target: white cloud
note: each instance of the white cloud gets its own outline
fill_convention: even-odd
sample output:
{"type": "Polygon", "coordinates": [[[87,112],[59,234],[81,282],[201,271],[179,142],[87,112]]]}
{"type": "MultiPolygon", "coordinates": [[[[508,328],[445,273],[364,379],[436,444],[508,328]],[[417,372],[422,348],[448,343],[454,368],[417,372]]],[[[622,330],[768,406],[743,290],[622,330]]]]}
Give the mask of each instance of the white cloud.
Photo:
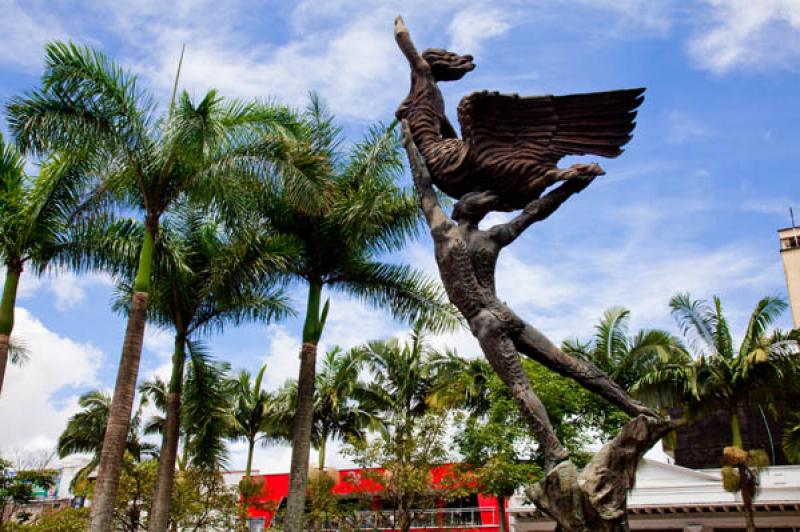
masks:
{"type": "Polygon", "coordinates": [[[15,0],[0,0],[0,11],[2,15],[0,19],[0,65],[5,64],[18,66],[29,72],[36,71],[42,63],[44,45],[48,40],[63,37],[65,33],[61,25],[51,14],[40,11],[34,13],[22,8],[15,0]]]}
{"type": "Polygon", "coordinates": [[[505,34],[511,26],[508,20],[509,11],[505,9],[490,8],[484,5],[474,5],[456,14],[449,26],[449,30],[452,39],[450,49],[456,53],[478,55],[485,40],[505,34]]]}
{"type": "MultiPolygon", "coordinates": [[[[37,276],[29,270],[24,270],[20,280],[17,296],[20,301],[34,296],[42,291],[47,291],[55,297],[55,308],[60,312],[70,310],[85,300],[87,290],[93,287],[109,287],[113,285],[113,281],[109,275],[99,272],[92,272],[82,275],[78,275],[66,269],[50,268],[41,276],[37,276]]],[[[0,272],[5,277],[4,267],[0,272]]]]}
{"type": "Polygon", "coordinates": [[[800,53],[800,3],[796,0],[708,0],[712,22],[701,29],[689,44],[689,52],[698,65],[720,75],[735,69],[748,69],[761,70],[772,68],[796,70],[800,53]]]}
{"type": "Polygon", "coordinates": [[[23,341],[30,352],[30,360],[22,367],[11,365],[7,368],[0,406],[0,448],[6,449],[23,446],[27,449],[53,449],[59,434],[63,429],[69,416],[77,410],[77,395],[87,387],[99,385],[96,376],[104,355],[99,349],[88,343],[79,343],[50,331],[24,308],[17,307],[15,325],[13,336],[23,341]],[[55,399],[56,393],[61,397],[73,390],[75,394],[62,399],[55,399]]]}
{"type": "Polygon", "coordinates": [[[145,329],[145,333],[143,343],[143,348],[155,355],[162,360],[169,360],[174,352],[174,335],[172,331],[165,328],[161,328],[148,324],[145,329]]]}
{"type": "Polygon", "coordinates": [[[299,370],[299,356],[301,344],[297,335],[292,335],[283,325],[271,324],[266,327],[269,340],[269,350],[263,361],[268,365],[265,374],[267,388],[272,389],[279,388],[287,379],[297,379],[299,370]]]}
{"type": "MultiPolygon", "coordinates": [[[[606,31],[613,30],[616,36],[623,37],[632,33],[637,34],[642,31],[646,31],[651,34],[663,35],[672,27],[672,16],[670,3],[663,0],[581,0],[580,3],[589,7],[612,14],[615,20],[610,28],[605,28],[606,31]]],[[[571,2],[561,3],[563,9],[571,7],[571,2]]]]}

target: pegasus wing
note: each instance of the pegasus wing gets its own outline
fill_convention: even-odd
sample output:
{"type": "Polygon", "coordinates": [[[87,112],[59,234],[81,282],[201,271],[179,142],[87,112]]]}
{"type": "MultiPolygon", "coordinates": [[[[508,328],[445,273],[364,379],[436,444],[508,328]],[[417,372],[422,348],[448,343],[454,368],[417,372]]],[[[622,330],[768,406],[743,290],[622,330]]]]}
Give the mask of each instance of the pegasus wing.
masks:
{"type": "Polygon", "coordinates": [[[561,96],[522,97],[491,92],[477,92],[463,98],[458,107],[458,116],[464,141],[473,157],[487,161],[514,160],[553,166],[564,156],[588,154],[615,158],[623,152],[622,147],[632,138],[631,133],[635,126],[636,109],[642,103],[644,88],[633,89],[561,96]]]}

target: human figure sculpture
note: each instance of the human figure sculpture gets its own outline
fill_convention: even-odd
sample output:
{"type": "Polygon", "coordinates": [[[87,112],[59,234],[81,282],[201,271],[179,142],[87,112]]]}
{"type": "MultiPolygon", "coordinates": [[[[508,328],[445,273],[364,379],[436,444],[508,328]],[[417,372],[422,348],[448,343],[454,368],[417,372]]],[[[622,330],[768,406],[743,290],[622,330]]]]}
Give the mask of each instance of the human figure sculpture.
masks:
{"type": "MultiPolygon", "coordinates": [[[[558,522],[562,530],[624,530],[626,490],[632,486],[636,465],[642,454],[669,430],[669,423],[635,400],[596,366],[563,353],[538,330],[521,318],[496,296],[495,270],[500,251],[534,223],[545,219],[571,196],[582,191],[603,171],[597,164],[579,164],[563,170],[554,167],[560,155],[546,165],[543,158],[527,157],[531,149],[526,140],[509,144],[519,146],[519,162],[511,154],[495,157],[501,150],[488,139],[498,136],[489,131],[482,135],[490,155],[483,153],[481,141],[468,140],[460,141],[444,115],[444,103],[436,81],[458,79],[473,68],[472,58],[440,50],[417,53],[402,18],[395,22],[395,37],[411,68],[411,92],[397,110],[419,201],[433,238],[438,269],[450,300],[464,316],[490,364],[508,387],[541,446],[548,475],[531,493],[534,500],[558,522]],[[617,405],[634,418],[596,458],[579,477],[555,433],[546,410],[535,393],[520,361],[520,353],[569,378],[617,405]],[[478,226],[489,211],[518,209],[522,211],[510,221],[484,230],[478,226]],[[433,184],[458,199],[450,218],[439,203],[433,184]],[[579,504],[580,511],[564,505],[579,504]],[[575,520],[584,520],[583,529],[575,520]],[[571,499],[572,491],[581,495],[571,499]]],[[[640,104],[642,89],[572,97],[546,97],[553,101],[584,101],[580,110],[588,125],[581,137],[569,137],[587,153],[618,156],[633,127],[634,108],[640,104]],[[593,145],[580,138],[591,138],[591,127],[599,127],[599,141],[593,145]],[[591,105],[599,105],[601,119],[591,119],[591,105]]],[[[480,118],[485,130],[493,118],[495,130],[507,130],[505,120],[518,121],[510,129],[516,132],[536,131],[533,115],[514,118],[501,111],[492,118],[480,118]]],[[[498,97],[496,93],[477,93],[463,99],[459,111],[462,130],[470,120],[461,108],[498,97]]],[[[557,131],[550,133],[558,146],[566,142],[557,131]]],[[[543,144],[540,153],[562,153],[543,144]]],[[[513,96],[501,96],[501,100],[527,100],[513,96]]]]}

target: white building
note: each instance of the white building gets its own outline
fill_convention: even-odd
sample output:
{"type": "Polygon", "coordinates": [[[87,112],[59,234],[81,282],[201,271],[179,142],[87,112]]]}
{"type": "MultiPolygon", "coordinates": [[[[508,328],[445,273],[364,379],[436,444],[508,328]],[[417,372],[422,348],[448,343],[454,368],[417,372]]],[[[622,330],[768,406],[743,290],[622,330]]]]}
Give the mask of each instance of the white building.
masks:
{"type": "MultiPolygon", "coordinates": [[[[652,532],[737,532],[745,530],[745,521],[740,509],[741,497],[723,490],[719,469],[695,470],[651,460],[644,459],[637,473],[637,484],[630,494],[628,500],[631,531],[646,530],[652,532]]],[[[756,514],[755,521],[759,531],[800,532],[800,466],[774,466],[763,470],[761,477],[761,489],[755,502],[756,514]]],[[[510,528],[513,532],[552,531],[555,527],[553,521],[544,516],[521,495],[511,498],[508,509],[510,528]]]]}

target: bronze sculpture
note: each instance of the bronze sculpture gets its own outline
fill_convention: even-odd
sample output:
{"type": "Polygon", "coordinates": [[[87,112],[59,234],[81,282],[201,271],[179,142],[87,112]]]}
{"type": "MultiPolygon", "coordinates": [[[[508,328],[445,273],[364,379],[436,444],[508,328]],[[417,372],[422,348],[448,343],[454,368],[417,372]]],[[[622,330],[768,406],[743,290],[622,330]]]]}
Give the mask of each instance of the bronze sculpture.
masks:
{"type": "Polygon", "coordinates": [[[411,92],[396,112],[403,125],[403,135],[419,200],[433,238],[438,269],[449,298],[464,316],[490,363],[509,388],[545,453],[546,478],[528,491],[538,507],[555,519],[562,531],[626,530],[626,492],[632,485],[638,460],[670,427],[670,423],[636,401],[596,366],[566,355],[496,296],[495,269],[499,253],[531,225],[546,218],[571,196],[584,190],[603,170],[596,164],[579,164],[563,170],[554,166],[563,155],[586,153],[609,156],[619,155],[633,128],[636,107],[641,103],[643,89],[560,97],[522,98],[483,92],[465,97],[458,109],[464,141],[457,138],[444,113],[444,102],[436,82],[458,79],[473,69],[472,58],[437,49],[418,53],[401,18],[395,21],[395,38],[411,67],[411,92]],[[519,358],[520,352],[618,405],[634,418],[579,474],[551,427],[546,409],[533,390],[519,358]],[[519,209],[523,211],[509,222],[483,230],[477,226],[489,211],[519,209]],[[443,210],[432,185],[459,199],[450,218],[443,210]]]}
{"type": "Polygon", "coordinates": [[[642,103],[644,88],[562,96],[522,97],[485,91],[473,93],[463,98],[458,107],[458,117],[463,139],[459,139],[445,114],[444,101],[436,83],[457,80],[474,69],[471,55],[463,56],[440,49],[430,49],[418,54],[401,20],[396,29],[397,42],[411,66],[411,91],[395,113],[398,119],[408,121],[415,142],[425,158],[434,183],[448,195],[469,202],[476,194],[481,195],[481,208],[502,211],[519,210],[557,182],[602,175],[604,171],[596,164],[577,164],[565,169],[556,168],[558,161],[566,155],[596,155],[614,158],[622,153],[622,148],[631,138],[637,107],[642,103]]]}

